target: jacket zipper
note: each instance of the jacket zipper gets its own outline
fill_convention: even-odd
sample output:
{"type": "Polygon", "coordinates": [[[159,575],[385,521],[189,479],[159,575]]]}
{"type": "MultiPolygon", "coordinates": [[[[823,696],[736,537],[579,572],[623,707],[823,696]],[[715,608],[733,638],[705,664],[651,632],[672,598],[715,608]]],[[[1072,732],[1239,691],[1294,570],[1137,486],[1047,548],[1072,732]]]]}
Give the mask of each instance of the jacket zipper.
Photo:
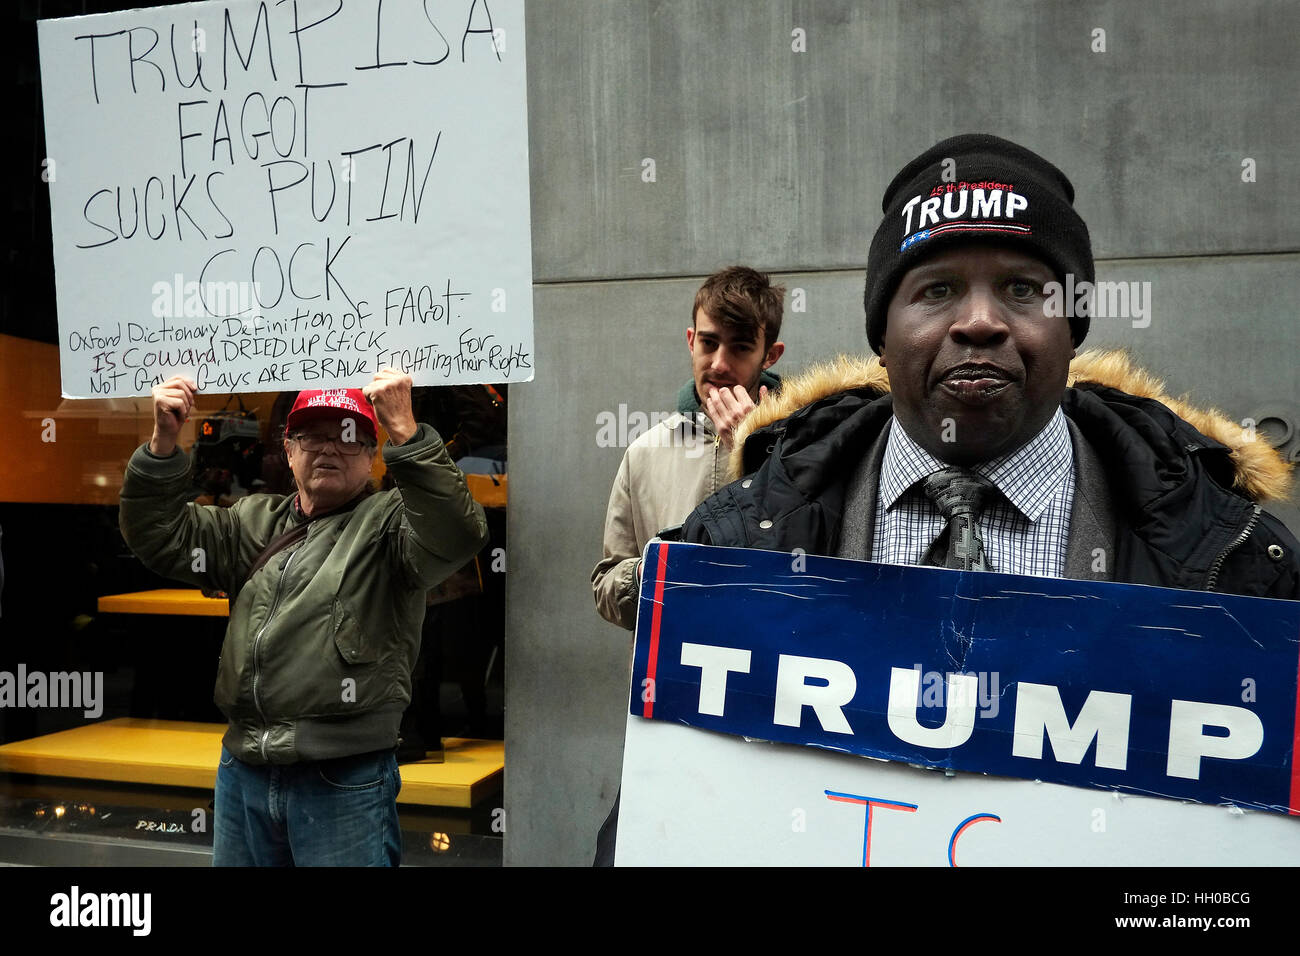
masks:
{"type": "Polygon", "coordinates": [[[711,473],[710,494],[718,492],[717,468],[718,466],[718,458],[720,447],[720,435],[715,435],[713,446],[713,459],[711,473]]]}
{"type": "MultiPolygon", "coordinates": [[[[717,476],[718,456],[720,445],[720,435],[715,432],[712,437],[713,457],[710,479],[710,494],[716,493],[719,489],[717,476]]],[[[712,426],[712,421],[707,419],[707,415],[701,411],[696,413],[694,417],[690,422],[692,429],[698,432],[702,431],[707,437],[710,431],[705,428],[699,417],[703,416],[712,426]]]]}
{"type": "Polygon", "coordinates": [[[1205,590],[1214,591],[1217,583],[1217,579],[1223,564],[1230,553],[1240,546],[1248,539],[1259,519],[1262,511],[1261,506],[1255,503],[1253,512],[1246,526],[1241,532],[1219,555],[1212,566],[1208,576],[1205,590]]]}
{"type": "Polygon", "coordinates": [[[252,691],[255,706],[264,726],[259,748],[263,761],[267,760],[266,749],[269,733],[269,725],[258,696],[259,664],[259,653],[262,636],[269,625],[279,604],[284,577],[295,556],[310,536],[310,528],[302,546],[290,553],[282,568],[278,578],[272,606],[262,627],[258,632],[253,643],[253,676],[252,691]]]}

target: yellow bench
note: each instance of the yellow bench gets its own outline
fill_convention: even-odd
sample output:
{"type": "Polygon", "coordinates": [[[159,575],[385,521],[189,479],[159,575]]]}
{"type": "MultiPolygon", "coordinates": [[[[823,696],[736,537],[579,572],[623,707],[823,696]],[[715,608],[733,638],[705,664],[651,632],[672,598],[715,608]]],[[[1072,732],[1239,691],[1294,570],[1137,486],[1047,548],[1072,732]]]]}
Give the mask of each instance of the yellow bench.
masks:
{"type": "MultiPolygon", "coordinates": [[[[225,725],[148,719],[119,718],[0,746],[0,771],[140,784],[213,789],[225,725]]],[[[504,766],[504,744],[500,741],[445,738],[445,762],[412,762],[401,766],[402,787],[397,802],[417,806],[469,808],[500,789],[504,766]]]]}
{"type": "Polygon", "coordinates": [[[228,601],[224,598],[206,598],[199,589],[156,589],[146,591],[100,596],[97,603],[98,611],[106,613],[188,615],[193,616],[216,616],[229,617],[228,601]]]}

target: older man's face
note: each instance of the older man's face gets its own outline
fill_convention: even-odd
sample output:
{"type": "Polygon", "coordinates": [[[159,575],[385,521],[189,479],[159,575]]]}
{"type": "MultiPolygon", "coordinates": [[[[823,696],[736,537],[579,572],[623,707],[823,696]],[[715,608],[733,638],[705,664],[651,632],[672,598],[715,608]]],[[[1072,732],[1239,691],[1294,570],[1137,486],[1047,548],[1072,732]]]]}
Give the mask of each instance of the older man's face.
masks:
{"type": "Polygon", "coordinates": [[[1044,316],[1043,285],[1055,277],[1050,267],[1028,253],[1009,247],[966,245],[943,250],[907,272],[889,304],[881,361],[888,370],[896,417],[912,438],[938,458],[952,464],[971,465],[1006,454],[1025,444],[1045,425],[1061,402],[1073,350],[1068,320],[1044,316]]]}
{"type": "Polygon", "coordinates": [[[345,504],[361,492],[369,479],[375,450],[370,438],[358,428],[353,436],[362,444],[347,444],[342,441],[342,421],[329,419],[307,421],[296,427],[285,441],[285,451],[299,490],[300,504],[308,515],[332,510],[345,504]]]}

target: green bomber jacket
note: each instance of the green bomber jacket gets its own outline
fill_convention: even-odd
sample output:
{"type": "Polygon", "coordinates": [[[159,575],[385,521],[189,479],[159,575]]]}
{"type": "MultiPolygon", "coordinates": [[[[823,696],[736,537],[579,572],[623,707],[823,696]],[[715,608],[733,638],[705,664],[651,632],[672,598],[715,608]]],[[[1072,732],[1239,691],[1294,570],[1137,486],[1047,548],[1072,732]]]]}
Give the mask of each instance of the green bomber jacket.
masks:
{"type": "Polygon", "coordinates": [[[119,525],[129,548],[155,573],[235,595],[221,654],[214,699],[230,722],[222,742],[231,754],[249,763],[290,763],[333,758],[396,746],[401,714],[410,700],[412,669],[418,655],[426,592],[475,556],[488,538],[485,517],[434,428],[422,423],[416,435],[401,447],[386,443],[381,454],[398,487],[367,496],[351,510],[313,520],[304,540],[277,553],[244,583],[249,569],[267,544],[305,519],[293,506],[294,496],[248,495],[228,508],[191,504],[191,457],[179,451],[160,459],[141,446],[129,460],[121,493],[119,525]]]}

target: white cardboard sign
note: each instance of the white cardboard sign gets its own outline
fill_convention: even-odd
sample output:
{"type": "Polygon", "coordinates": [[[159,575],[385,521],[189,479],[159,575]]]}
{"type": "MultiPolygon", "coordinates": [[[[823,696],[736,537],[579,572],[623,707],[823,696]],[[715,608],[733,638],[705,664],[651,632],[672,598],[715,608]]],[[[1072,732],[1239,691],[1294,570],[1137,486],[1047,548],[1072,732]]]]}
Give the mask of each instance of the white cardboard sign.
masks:
{"type": "Polygon", "coordinates": [[[39,38],[51,198],[63,393],[67,398],[148,395],[151,385],[177,372],[195,377],[202,391],[266,391],[363,385],[383,365],[408,371],[420,385],[531,380],[533,352],[523,0],[229,0],[39,22],[39,38]]]}
{"type": "Polygon", "coordinates": [[[617,865],[703,865],[984,866],[1007,865],[1135,866],[1163,865],[1292,866],[1300,857],[1300,824],[1285,815],[962,772],[954,774],[806,747],[757,741],[632,715],[627,723],[616,859],[617,865]],[[867,814],[870,803],[871,823],[868,848],[867,814]]]}

